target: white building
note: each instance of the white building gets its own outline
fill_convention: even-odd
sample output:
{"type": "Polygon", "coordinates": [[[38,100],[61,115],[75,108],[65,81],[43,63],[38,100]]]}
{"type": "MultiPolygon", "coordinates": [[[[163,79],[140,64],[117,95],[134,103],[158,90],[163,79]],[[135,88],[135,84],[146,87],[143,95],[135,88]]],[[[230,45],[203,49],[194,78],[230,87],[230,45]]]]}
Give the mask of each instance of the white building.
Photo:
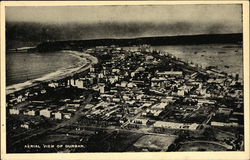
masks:
{"type": "Polygon", "coordinates": [[[60,112],[56,112],[54,113],[55,119],[62,119],[62,113],[60,112]]]}
{"type": "Polygon", "coordinates": [[[131,88],[136,87],[136,84],[131,82],[127,84],[127,87],[131,88]]]}
{"type": "Polygon", "coordinates": [[[14,115],[18,115],[20,112],[18,108],[10,108],[9,111],[10,114],[14,115]]]}
{"type": "Polygon", "coordinates": [[[80,103],[68,103],[66,106],[68,107],[79,108],[80,107],[80,103]]]}
{"type": "Polygon", "coordinates": [[[239,124],[234,122],[230,123],[219,122],[213,121],[211,122],[211,126],[217,126],[222,127],[224,126],[231,127],[229,126],[234,127],[239,125],[239,124]]]}
{"type": "Polygon", "coordinates": [[[33,110],[27,110],[23,112],[24,115],[35,116],[36,114],[37,113],[33,110]]]}
{"type": "Polygon", "coordinates": [[[78,79],[74,80],[76,79],[71,79],[70,81],[69,79],[69,83],[68,81],[69,85],[79,88],[84,88],[84,82],[82,80],[78,79]]]}
{"type": "Polygon", "coordinates": [[[103,73],[99,73],[98,76],[98,78],[104,78],[104,77],[103,73]]]}
{"type": "Polygon", "coordinates": [[[169,122],[160,121],[156,121],[154,124],[154,127],[159,127],[173,129],[177,129],[192,130],[196,130],[199,125],[199,124],[194,123],[192,124],[185,124],[181,123],[169,122]]]}
{"type": "Polygon", "coordinates": [[[165,109],[165,108],[168,104],[168,102],[165,102],[156,104],[154,106],[153,105],[151,109],[161,110],[165,109]]]}
{"type": "Polygon", "coordinates": [[[215,104],[215,101],[214,100],[204,99],[198,99],[198,104],[205,104],[203,103],[208,104],[215,104]]]}
{"type": "Polygon", "coordinates": [[[119,79],[119,77],[117,76],[113,76],[109,78],[109,82],[112,84],[118,81],[119,79]]]}
{"type": "Polygon", "coordinates": [[[29,124],[27,123],[23,123],[25,124],[21,124],[20,127],[22,128],[29,129],[29,124]]]}
{"type": "Polygon", "coordinates": [[[91,66],[90,68],[90,72],[95,72],[95,68],[91,66]]]}
{"type": "Polygon", "coordinates": [[[47,85],[50,87],[57,88],[59,85],[59,83],[57,82],[52,82],[47,85]]]}
{"type": "Polygon", "coordinates": [[[122,81],[120,86],[122,87],[126,87],[128,83],[129,82],[123,81],[122,81]]]}
{"type": "Polygon", "coordinates": [[[72,117],[72,113],[63,113],[63,118],[68,119],[70,119],[72,117]]]}
{"type": "Polygon", "coordinates": [[[51,111],[50,111],[47,109],[42,109],[44,110],[40,110],[40,116],[43,116],[49,118],[51,117],[51,111]]]}
{"type": "Polygon", "coordinates": [[[120,71],[120,69],[112,69],[112,72],[115,73],[119,73],[120,71]]]}
{"type": "Polygon", "coordinates": [[[157,75],[163,75],[161,76],[172,75],[182,75],[182,71],[167,71],[163,72],[158,72],[157,75]]]}
{"type": "Polygon", "coordinates": [[[136,124],[139,124],[146,125],[148,121],[148,119],[144,119],[138,118],[140,119],[134,119],[132,122],[136,124]]]}
{"type": "Polygon", "coordinates": [[[180,96],[184,96],[185,92],[183,89],[179,89],[181,90],[178,90],[177,95],[180,96]]]}

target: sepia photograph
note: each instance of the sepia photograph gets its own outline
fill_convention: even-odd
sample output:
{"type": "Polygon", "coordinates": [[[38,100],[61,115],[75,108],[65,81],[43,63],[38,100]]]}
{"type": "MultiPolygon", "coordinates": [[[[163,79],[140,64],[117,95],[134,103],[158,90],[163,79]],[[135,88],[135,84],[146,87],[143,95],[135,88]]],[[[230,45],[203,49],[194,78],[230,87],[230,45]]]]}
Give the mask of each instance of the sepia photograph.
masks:
{"type": "Polygon", "coordinates": [[[213,158],[236,159],[229,155],[238,154],[238,159],[249,159],[249,41],[248,2],[239,1],[217,2],[213,1],[197,2],[131,2],[96,2],[85,3],[76,2],[72,4],[68,3],[19,3],[9,2],[1,3],[1,45],[6,47],[1,48],[1,152],[4,160],[13,155],[28,156],[31,160],[33,155],[68,155],[83,156],[89,153],[96,155],[105,154],[106,158],[115,153],[122,154],[124,159],[131,159],[125,155],[133,153],[134,159],[138,154],[146,156],[150,152],[148,159],[158,159],[156,155],[166,157],[171,154],[172,159],[187,153],[186,159],[194,159],[196,153],[200,155],[223,154],[213,158]]]}

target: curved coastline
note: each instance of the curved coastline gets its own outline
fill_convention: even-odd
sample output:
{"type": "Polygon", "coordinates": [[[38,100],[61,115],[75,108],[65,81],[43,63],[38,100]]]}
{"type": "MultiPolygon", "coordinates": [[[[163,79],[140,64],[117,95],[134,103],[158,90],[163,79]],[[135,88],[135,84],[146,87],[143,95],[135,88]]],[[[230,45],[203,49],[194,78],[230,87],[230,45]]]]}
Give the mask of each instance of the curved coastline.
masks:
{"type": "Polygon", "coordinates": [[[76,57],[80,59],[80,60],[76,65],[76,66],[69,68],[64,68],[60,69],[55,72],[49,73],[39,78],[34,79],[24,82],[16,84],[10,85],[11,86],[6,86],[6,95],[11,94],[18,91],[35,86],[43,82],[47,82],[55,80],[55,81],[58,80],[65,78],[84,71],[88,69],[89,69],[92,64],[96,64],[98,63],[98,59],[95,57],[91,55],[87,54],[83,52],[75,51],[67,51],[63,50],[62,52],[70,53],[71,55],[76,57]]]}

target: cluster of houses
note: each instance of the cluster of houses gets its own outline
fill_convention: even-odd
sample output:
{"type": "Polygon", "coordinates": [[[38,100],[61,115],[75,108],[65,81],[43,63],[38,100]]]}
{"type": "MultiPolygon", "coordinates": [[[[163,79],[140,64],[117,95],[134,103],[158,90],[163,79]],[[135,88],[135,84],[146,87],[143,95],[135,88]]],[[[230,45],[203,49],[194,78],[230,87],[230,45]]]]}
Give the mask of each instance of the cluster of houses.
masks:
{"type": "MultiPolygon", "coordinates": [[[[211,126],[237,126],[242,121],[243,113],[243,95],[241,83],[233,77],[225,76],[225,74],[218,74],[218,72],[210,71],[204,75],[204,70],[200,71],[196,65],[191,69],[178,67],[179,60],[173,61],[172,55],[162,53],[162,52],[150,50],[147,46],[131,48],[128,50],[112,46],[114,47],[97,47],[92,49],[88,49],[86,53],[103,56],[107,59],[101,61],[101,63],[90,67],[89,72],[82,77],[74,77],[66,81],[65,86],[72,86],[77,88],[97,91],[99,94],[97,98],[85,107],[89,112],[85,115],[89,118],[98,119],[108,121],[115,120],[122,124],[126,123],[145,124],[153,117],[160,119],[153,124],[154,127],[162,127],[166,128],[195,130],[199,124],[195,123],[185,123],[184,120],[175,120],[176,117],[189,117],[202,115],[210,121],[212,115],[216,117],[217,114],[229,117],[229,121],[218,121],[219,118],[212,118],[211,126]],[[164,112],[168,111],[169,106],[176,105],[174,115],[171,121],[165,121],[160,118],[164,112]],[[225,104],[219,103],[213,99],[223,98],[239,99],[232,107],[225,104]],[[206,105],[214,106],[210,108],[219,108],[213,115],[211,110],[207,111],[206,105]]],[[[60,119],[70,119],[78,109],[84,97],[73,100],[62,100],[66,102],[62,106],[44,105],[36,103],[32,103],[21,107],[14,105],[9,108],[9,114],[16,115],[43,116],[47,118],[60,119]]],[[[9,104],[26,102],[27,96],[20,96],[9,100],[9,104]]],[[[62,86],[60,82],[51,82],[47,86],[55,89],[62,86]]],[[[34,94],[44,94],[47,90],[41,90],[40,93],[31,93],[34,94]]]]}
{"type": "Polygon", "coordinates": [[[59,103],[63,105],[53,104],[51,104],[43,100],[37,101],[27,101],[21,102],[17,105],[16,105],[9,107],[8,108],[8,113],[11,115],[17,115],[36,116],[42,116],[46,118],[54,119],[59,120],[66,119],[70,119],[78,109],[85,98],[83,97],[85,96],[82,96],[77,99],[72,100],[70,99],[62,99],[59,103]]]}

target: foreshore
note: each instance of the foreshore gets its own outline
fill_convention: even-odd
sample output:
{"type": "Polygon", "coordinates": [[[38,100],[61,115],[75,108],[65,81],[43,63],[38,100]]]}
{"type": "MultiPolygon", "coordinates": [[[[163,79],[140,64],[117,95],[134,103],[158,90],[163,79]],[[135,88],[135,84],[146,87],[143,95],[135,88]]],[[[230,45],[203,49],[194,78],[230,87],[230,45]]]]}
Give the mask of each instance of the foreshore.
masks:
{"type": "Polygon", "coordinates": [[[49,73],[39,78],[31,80],[21,83],[11,85],[6,87],[6,95],[11,94],[24,89],[30,88],[45,82],[55,81],[68,77],[72,76],[78,73],[80,73],[90,68],[91,65],[96,64],[98,63],[98,59],[95,57],[91,55],[87,54],[83,52],[75,51],[64,51],[62,52],[66,52],[72,55],[73,56],[75,56],[80,59],[80,60],[75,67],[59,69],[59,70],[55,72],[49,73]]]}

